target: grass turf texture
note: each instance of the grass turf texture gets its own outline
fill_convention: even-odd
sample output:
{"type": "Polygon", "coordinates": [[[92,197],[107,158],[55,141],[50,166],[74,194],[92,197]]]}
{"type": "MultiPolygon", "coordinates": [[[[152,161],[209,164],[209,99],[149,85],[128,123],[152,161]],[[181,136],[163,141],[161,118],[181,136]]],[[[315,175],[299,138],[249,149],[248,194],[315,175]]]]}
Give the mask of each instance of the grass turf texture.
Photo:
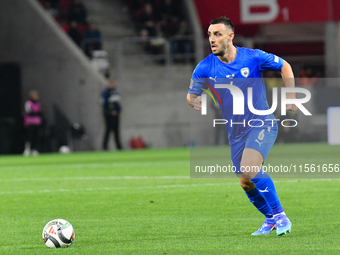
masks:
{"type": "MultiPolygon", "coordinates": [[[[274,179],[281,202],[293,224],[292,233],[279,239],[274,232],[267,236],[250,236],[263,222],[264,218],[250,203],[235,179],[189,179],[190,150],[186,148],[157,150],[131,151],[115,153],[106,152],[78,153],[66,155],[50,154],[37,157],[8,156],[0,158],[0,204],[1,212],[0,235],[0,254],[336,254],[340,254],[339,233],[339,189],[340,179],[274,179]],[[47,222],[56,218],[62,218],[70,221],[75,230],[75,241],[69,249],[50,249],[45,246],[41,237],[42,229],[47,222]]],[[[330,146],[323,144],[294,144],[292,145],[275,145],[269,155],[268,160],[272,164],[280,165],[286,162],[299,164],[304,163],[339,163],[340,147],[330,146]]]]}

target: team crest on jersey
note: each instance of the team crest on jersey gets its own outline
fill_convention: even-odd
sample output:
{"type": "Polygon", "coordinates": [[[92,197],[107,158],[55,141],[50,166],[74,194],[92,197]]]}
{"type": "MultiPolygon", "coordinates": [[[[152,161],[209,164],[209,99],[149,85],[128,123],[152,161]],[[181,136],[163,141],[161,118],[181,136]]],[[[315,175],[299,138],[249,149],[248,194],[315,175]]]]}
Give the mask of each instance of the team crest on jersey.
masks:
{"type": "Polygon", "coordinates": [[[241,70],[242,77],[243,76],[246,78],[249,76],[250,72],[249,68],[247,67],[243,68],[241,70]]]}

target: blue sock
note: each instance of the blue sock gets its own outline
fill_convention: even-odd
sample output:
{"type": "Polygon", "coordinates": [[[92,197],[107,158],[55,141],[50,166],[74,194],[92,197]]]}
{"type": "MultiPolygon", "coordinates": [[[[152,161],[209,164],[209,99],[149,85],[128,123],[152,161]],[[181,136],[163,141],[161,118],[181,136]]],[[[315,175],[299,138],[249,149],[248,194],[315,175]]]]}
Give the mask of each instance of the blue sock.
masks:
{"type": "Polygon", "coordinates": [[[265,215],[266,218],[272,218],[272,210],[256,188],[249,192],[245,192],[248,197],[250,201],[261,213],[265,215]]]}
{"type": "Polygon", "coordinates": [[[275,215],[283,212],[283,209],[281,205],[273,182],[269,175],[266,173],[261,169],[259,173],[252,179],[249,179],[252,181],[259,192],[265,200],[271,209],[272,210],[272,214],[275,215]]]}

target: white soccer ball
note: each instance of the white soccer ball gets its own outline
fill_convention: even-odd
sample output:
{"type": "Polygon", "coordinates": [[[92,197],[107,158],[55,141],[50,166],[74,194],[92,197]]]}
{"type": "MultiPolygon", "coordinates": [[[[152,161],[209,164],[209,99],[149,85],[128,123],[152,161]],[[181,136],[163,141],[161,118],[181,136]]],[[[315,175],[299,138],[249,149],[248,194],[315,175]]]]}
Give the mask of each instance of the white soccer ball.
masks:
{"type": "Polygon", "coordinates": [[[44,228],[42,234],[43,240],[48,248],[62,248],[69,247],[72,243],[74,240],[75,234],[74,230],[72,226],[68,221],[61,219],[56,219],[47,223],[44,228]]]}
{"type": "Polygon", "coordinates": [[[70,147],[69,147],[65,145],[61,146],[59,149],[59,153],[66,154],[70,153],[71,151],[70,147]]]}

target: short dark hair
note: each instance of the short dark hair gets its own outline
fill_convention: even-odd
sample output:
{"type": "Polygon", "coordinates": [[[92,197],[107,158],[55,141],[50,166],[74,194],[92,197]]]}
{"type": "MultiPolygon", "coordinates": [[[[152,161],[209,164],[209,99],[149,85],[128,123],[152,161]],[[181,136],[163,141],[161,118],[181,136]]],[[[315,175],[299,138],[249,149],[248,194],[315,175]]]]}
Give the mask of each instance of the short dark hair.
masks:
{"type": "Polygon", "coordinates": [[[235,32],[235,29],[233,24],[230,19],[224,16],[217,18],[211,21],[210,24],[210,25],[219,24],[223,24],[234,32],[235,32]]]}

